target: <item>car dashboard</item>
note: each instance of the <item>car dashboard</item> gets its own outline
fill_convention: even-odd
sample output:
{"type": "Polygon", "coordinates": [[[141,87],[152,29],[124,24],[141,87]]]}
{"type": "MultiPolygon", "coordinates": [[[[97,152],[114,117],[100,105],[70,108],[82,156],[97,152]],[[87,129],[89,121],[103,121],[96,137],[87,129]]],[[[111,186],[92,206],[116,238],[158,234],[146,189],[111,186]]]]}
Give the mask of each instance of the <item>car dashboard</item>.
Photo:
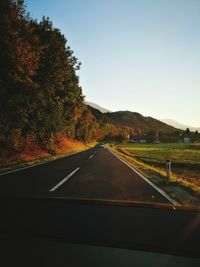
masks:
{"type": "Polygon", "coordinates": [[[117,201],[57,198],[3,197],[0,202],[1,220],[0,224],[1,246],[1,262],[5,262],[4,266],[13,266],[13,264],[23,266],[200,266],[200,249],[198,244],[200,235],[200,213],[198,210],[188,209],[181,207],[174,209],[169,206],[161,205],[117,201]]]}

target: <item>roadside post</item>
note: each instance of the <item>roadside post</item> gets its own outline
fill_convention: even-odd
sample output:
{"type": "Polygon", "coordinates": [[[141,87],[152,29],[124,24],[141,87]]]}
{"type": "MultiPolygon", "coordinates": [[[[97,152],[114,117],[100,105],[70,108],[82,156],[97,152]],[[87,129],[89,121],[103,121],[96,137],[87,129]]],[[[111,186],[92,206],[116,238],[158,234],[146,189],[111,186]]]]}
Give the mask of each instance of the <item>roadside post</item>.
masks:
{"type": "Polygon", "coordinates": [[[171,178],[171,162],[172,161],[168,160],[166,162],[166,172],[168,180],[172,179],[171,178]]]}

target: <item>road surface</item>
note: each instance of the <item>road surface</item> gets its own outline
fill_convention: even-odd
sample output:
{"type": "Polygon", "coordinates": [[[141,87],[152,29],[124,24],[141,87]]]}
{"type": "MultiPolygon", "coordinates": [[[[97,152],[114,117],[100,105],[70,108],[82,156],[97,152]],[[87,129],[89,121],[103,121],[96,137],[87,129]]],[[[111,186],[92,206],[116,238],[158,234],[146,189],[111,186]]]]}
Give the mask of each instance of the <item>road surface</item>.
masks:
{"type": "Polygon", "coordinates": [[[3,196],[8,195],[13,196],[43,196],[41,197],[51,196],[73,198],[89,198],[111,200],[122,200],[159,203],[171,204],[169,200],[153,187],[144,180],[133,170],[108,150],[103,147],[97,146],[86,151],[31,167],[0,175],[0,195],[3,196]]]}
{"type": "MultiPolygon", "coordinates": [[[[175,255],[195,257],[199,258],[200,250],[198,245],[200,233],[200,211],[186,210],[182,207],[173,208],[171,202],[137,173],[108,150],[98,146],[86,151],[53,161],[10,173],[0,175],[0,195],[8,196],[1,199],[0,204],[1,219],[0,224],[0,247],[6,262],[11,261],[15,263],[26,261],[35,266],[41,262],[41,266],[65,265],[68,259],[72,258],[73,262],[70,266],[78,266],[74,263],[75,259],[80,259],[80,255],[88,255],[89,261],[92,254],[91,250],[82,250],[79,245],[78,251],[73,251],[70,244],[82,244],[87,245],[130,249],[145,251],[159,252],[175,255]],[[123,200],[160,203],[170,205],[156,205],[136,203],[136,204],[111,201],[87,201],[88,198],[112,200],[123,200]],[[69,198],[83,198],[78,200],[69,198]],[[52,255],[56,255],[53,262],[52,255]],[[26,197],[19,198],[14,195],[26,197]]],[[[161,264],[157,262],[148,266],[161,266],[163,262],[165,266],[179,266],[199,266],[199,260],[194,259],[186,264],[187,258],[182,258],[181,264],[177,264],[179,258],[172,258],[170,263],[164,254],[161,264]]],[[[99,262],[99,249],[97,249],[95,261],[91,266],[97,266],[99,262]]],[[[152,260],[147,260],[148,254],[139,259],[139,266],[143,259],[152,264],[152,260]]],[[[123,256],[117,252],[111,257],[117,261],[116,255],[123,256]]],[[[157,253],[154,260],[158,260],[157,253]]],[[[135,255],[132,260],[135,264],[135,255]]],[[[131,257],[126,257],[129,262],[131,257]]]]}

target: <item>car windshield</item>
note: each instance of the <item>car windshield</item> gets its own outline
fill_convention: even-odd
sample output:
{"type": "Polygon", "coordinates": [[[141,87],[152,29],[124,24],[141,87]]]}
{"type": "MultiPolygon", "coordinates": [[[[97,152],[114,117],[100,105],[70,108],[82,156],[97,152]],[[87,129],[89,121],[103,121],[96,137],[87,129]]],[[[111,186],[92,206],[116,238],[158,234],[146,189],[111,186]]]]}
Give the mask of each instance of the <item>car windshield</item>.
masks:
{"type": "Polygon", "coordinates": [[[200,201],[200,112],[199,105],[200,93],[199,89],[200,39],[199,31],[200,25],[200,2],[172,0],[166,1],[129,0],[121,1],[76,0],[34,1],[0,0],[0,177],[1,181],[0,196],[57,197],[76,199],[156,204],[173,207],[199,207],[200,201]]]}

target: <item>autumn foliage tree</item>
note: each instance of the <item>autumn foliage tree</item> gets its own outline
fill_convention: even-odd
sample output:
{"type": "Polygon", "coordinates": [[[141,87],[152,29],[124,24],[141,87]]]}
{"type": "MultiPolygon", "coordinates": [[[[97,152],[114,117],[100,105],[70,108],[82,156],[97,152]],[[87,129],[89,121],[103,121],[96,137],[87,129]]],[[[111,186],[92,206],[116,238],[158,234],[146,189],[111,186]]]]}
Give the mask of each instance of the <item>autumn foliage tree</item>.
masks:
{"type": "Polygon", "coordinates": [[[1,35],[0,44],[0,131],[7,136],[12,136],[19,137],[25,128],[29,121],[29,115],[32,111],[31,102],[32,92],[36,89],[37,85],[34,79],[37,73],[39,65],[39,61],[42,49],[39,45],[39,39],[35,32],[34,26],[32,21],[26,13],[24,8],[23,1],[2,0],[0,3],[0,37],[1,35]]]}
{"type": "Polygon", "coordinates": [[[73,55],[73,53],[68,45],[65,38],[58,29],[53,28],[52,22],[47,18],[43,18],[41,22],[35,25],[36,31],[39,37],[40,45],[44,48],[40,59],[39,66],[36,78],[37,82],[39,85],[39,92],[37,95],[37,99],[38,107],[35,116],[37,123],[36,128],[37,136],[41,139],[49,140],[52,134],[59,131],[63,131],[70,134],[71,137],[74,137],[75,126],[76,120],[81,116],[81,108],[83,101],[82,91],[79,85],[78,77],[75,72],[79,68],[79,64],[77,60],[73,55]]]}
{"type": "Polygon", "coordinates": [[[76,137],[77,120],[81,117],[84,110],[83,97],[82,92],[76,72],[79,68],[80,64],[69,47],[65,38],[58,29],[54,28],[52,23],[49,18],[44,18],[39,23],[29,17],[24,8],[24,1],[5,0],[1,0],[0,5],[0,34],[1,36],[0,43],[0,136],[11,137],[12,140],[17,139],[19,140],[31,133],[42,143],[48,143],[54,133],[62,131],[74,138],[76,137]]]}

